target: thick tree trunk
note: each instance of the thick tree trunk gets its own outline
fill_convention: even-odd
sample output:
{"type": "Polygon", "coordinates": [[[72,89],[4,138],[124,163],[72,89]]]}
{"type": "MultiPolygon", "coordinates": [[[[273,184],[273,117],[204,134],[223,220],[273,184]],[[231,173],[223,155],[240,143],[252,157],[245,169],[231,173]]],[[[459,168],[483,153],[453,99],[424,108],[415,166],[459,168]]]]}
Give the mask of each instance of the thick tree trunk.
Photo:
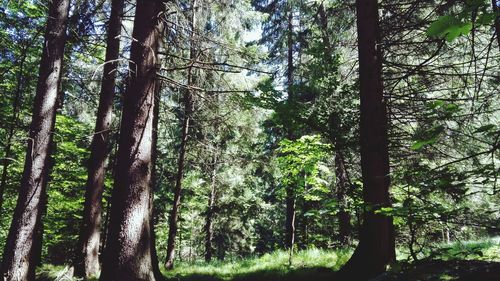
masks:
{"type": "MultiPolygon", "coordinates": [[[[179,210],[181,202],[182,181],[184,176],[185,156],[189,134],[189,129],[193,107],[193,97],[190,89],[186,89],[183,97],[184,103],[184,114],[182,122],[181,142],[179,150],[179,156],[178,160],[176,181],[174,189],[174,198],[172,208],[169,219],[169,230],[167,246],[167,252],[165,266],[166,269],[172,269],[174,265],[175,251],[175,244],[178,228],[179,210]]],[[[197,1],[193,0],[192,3],[191,29],[190,48],[190,62],[194,61],[196,58],[196,53],[194,41],[196,22],[196,9],[197,1]]],[[[192,86],[193,82],[193,67],[188,67],[187,80],[188,86],[192,86]]]]}
{"type": "Polygon", "coordinates": [[[363,183],[363,197],[366,204],[362,230],[360,234],[360,242],[352,257],[340,272],[349,274],[349,280],[365,280],[380,273],[384,272],[387,264],[395,260],[394,239],[392,220],[388,217],[374,212],[378,209],[390,206],[389,189],[390,182],[389,171],[388,138],[387,134],[388,124],[385,101],[383,95],[382,70],[382,60],[380,46],[380,37],[378,23],[378,9],[377,0],[356,0],[357,16],[360,84],[361,108],[360,136],[361,140],[361,163],[363,183]]]}
{"type": "Polygon", "coordinates": [[[134,39],[131,50],[131,68],[136,70],[135,74],[131,77],[129,86],[124,96],[124,100],[115,181],[113,191],[108,238],[104,254],[102,273],[100,281],[155,280],[151,243],[152,234],[151,217],[151,176],[152,146],[156,75],[156,58],[162,26],[160,17],[162,9],[162,1],[141,0],[137,1],[133,34],[134,39]]]}
{"type": "Polygon", "coordinates": [[[60,75],[63,62],[63,57],[69,8],[69,0],[54,0],[50,3],[44,47],[40,64],[39,76],[36,93],[23,174],[17,202],[9,232],[3,256],[3,263],[2,270],[6,280],[34,280],[35,274],[35,268],[39,259],[37,248],[41,238],[37,235],[41,229],[41,216],[44,208],[46,188],[49,171],[49,161],[55,123],[56,105],[60,75]]]}
{"type": "Polygon", "coordinates": [[[212,245],[213,235],[212,225],[213,223],[214,211],[216,196],[216,190],[217,184],[216,180],[217,176],[217,156],[214,156],[212,167],[211,186],[208,203],[208,208],[206,213],[205,230],[205,261],[210,262],[212,258],[213,254],[213,249],[212,245]]]}
{"type": "Polygon", "coordinates": [[[87,278],[97,275],[100,271],[99,258],[100,228],[102,211],[102,196],[106,171],[106,161],[109,149],[109,137],[112,119],[113,102],[115,93],[116,70],[118,66],[118,61],[120,48],[121,21],[124,5],[124,0],[113,0],[111,4],[111,12],[108,29],[105,63],[103,70],[103,74],[94,136],[92,141],[88,172],[82,225],[80,233],[75,266],[75,272],[77,276],[87,278]]]}

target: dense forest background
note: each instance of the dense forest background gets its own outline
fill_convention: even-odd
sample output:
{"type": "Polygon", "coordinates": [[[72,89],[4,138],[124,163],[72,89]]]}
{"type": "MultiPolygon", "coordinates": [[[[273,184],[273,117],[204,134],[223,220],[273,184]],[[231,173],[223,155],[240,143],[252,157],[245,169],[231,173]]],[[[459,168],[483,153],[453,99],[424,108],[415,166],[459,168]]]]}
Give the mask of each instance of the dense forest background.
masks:
{"type": "Polygon", "coordinates": [[[101,280],[161,280],[160,270],[169,278],[186,278],[186,270],[211,265],[206,276],[191,277],[195,280],[216,276],[229,263],[248,261],[242,268],[273,262],[280,265],[281,277],[257,277],[249,280],[282,280],[284,274],[313,260],[330,269],[340,269],[348,278],[337,280],[366,280],[388,269],[401,270],[395,261],[411,264],[422,260],[459,258],[489,261],[485,264],[466,264],[462,266],[499,273],[500,252],[499,123],[500,3],[495,0],[365,0],[352,1],[330,0],[173,0],[165,1],[1,0],[0,11],[0,240],[5,280],[32,280],[46,271],[67,274],[87,279],[101,274],[101,280]]]}

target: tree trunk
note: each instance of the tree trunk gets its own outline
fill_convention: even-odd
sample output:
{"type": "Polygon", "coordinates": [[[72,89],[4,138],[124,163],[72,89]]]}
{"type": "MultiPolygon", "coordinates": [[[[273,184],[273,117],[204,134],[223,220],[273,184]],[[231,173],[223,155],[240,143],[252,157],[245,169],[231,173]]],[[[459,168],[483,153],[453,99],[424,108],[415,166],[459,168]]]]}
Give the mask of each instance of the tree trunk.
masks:
{"type": "Polygon", "coordinates": [[[350,244],[351,228],[351,218],[350,214],[347,209],[347,201],[346,195],[348,183],[348,178],[346,168],[344,164],[344,160],[341,152],[337,149],[335,156],[335,172],[337,181],[336,182],[336,193],[337,199],[339,206],[339,211],[337,215],[339,223],[339,241],[341,245],[346,246],[350,244]]]}
{"type": "MultiPolygon", "coordinates": [[[[285,247],[291,251],[295,242],[295,192],[293,186],[286,186],[286,209],[285,232],[285,247]]],[[[293,74],[294,70],[293,55],[293,11],[290,3],[289,12],[287,22],[288,35],[287,42],[287,46],[288,50],[287,55],[287,81],[288,101],[292,103],[295,102],[295,95],[293,89],[293,74]]],[[[287,133],[290,140],[294,140],[294,134],[293,130],[290,125],[287,133]]]]}
{"type": "MultiPolygon", "coordinates": [[[[498,46],[500,50],[500,16],[497,16],[495,19],[495,29],[497,40],[498,46]]],[[[500,12],[500,4],[498,4],[498,0],[491,0],[492,2],[492,6],[493,12],[497,13],[500,12]]]]}
{"type": "Polygon", "coordinates": [[[361,145],[361,162],[363,185],[363,198],[366,205],[365,207],[363,225],[360,235],[360,241],[353,255],[346,265],[342,268],[341,273],[348,273],[349,280],[365,280],[380,273],[384,272],[387,264],[395,260],[394,233],[391,219],[383,215],[374,213],[377,209],[390,206],[389,189],[390,182],[389,171],[388,136],[387,137],[388,124],[385,101],[383,95],[382,68],[382,59],[381,55],[377,0],[356,0],[357,14],[358,43],[361,107],[360,131],[361,145]]]}
{"type": "Polygon", "coordinates": [[[99,258],[100,229],[102,210],[102,196],[106,171],[106,160],[108,155],[109,137],[112,119],[113,102],[115,93],[116,70],[118,66],[118,61],[120,48],[121,21],[124,5],[124,0],[113,0],[111,4],[111,12],[108,30],[105,62],[102,79],[99,104],[94,135],[92,141],[88,172],[83,217],[77,252],[77,258],[75,264],[75,272],[77,276],[87,278],[97,275],[100,271],[99,258]]]}
{"type": "Polygon", "coordinates": [[[162,1],[137,0],[133,34],[134,39],[131,50],[131,69],[135,69],[135,75],[131,77],[130,83],[124,96],[123,111],[120,132],[117,167],[112,197],[109,231],[106,247],[104,251],[103,268],[100,280],[105,281],[150,280],[156,280],[154,272],[151,244],[152,233],[151,218],[151,176],[152,146],[156,75],[156,55],[159,45],[162,23],[158,16],[162,14],[162,1]]]}
{"type": "MultiPolygon", "coordinates": [[[[175,242],[178,229],[178,215],[181,202],[182,181],[184,176],[185,156],[189,132],[190,121],[193,108],[193,97],[190,89],[186,89],[183,96],[184,102],[184,114],[182,124],[181,141],[177,169],[177,175],[174,190],[174,198],[172,208],[169,219],[169,230],[167,246],[167,253],[165,265],[165,269],[172,269],[174,265],[175,251],[175,242]]],[[[190,61],[193,62],[196,58],[196,52],[194,44],[194,39],[196,23],[196,0],[192,0],[191,30],[190,47],[190,61]]],[[[188,86],[192,86],[193,82],[193,69],[192,66],[188,68],[187,79],[188,86]]]]}
{"type": "MultiPolygon", "coordinates": [[[[155,87],[154,99],[155,99],[153,114],[154,114],[153,125],[152,148],[152,160],[151,158],[152,173],[151,188],[152,190],[150,198],[151,239],[152,263],[153,267],[153,271],[154,275],[157,280],[162,280],[163,278],[160,270],[158,257],[156,249],[156,234],[154,228],[155,224],[157,221],[157,211],[154,207],[154,193],[155,189],[159,184],[158,177],[158,173],[156,168],[158,157],[158,152],[157,148],[158,138],[159,119],[161,94],[161,82],[157,80],[155,87]]],[[[159,56],[157,56],[157,60],[160,60],[159,56]]]]}
{"type": "Polygon", "coordinates": [[[216,188],[217,182],[216,184],[217,170],[217,156],[214,156],[212,167],[211,186],[208,203],[208,207],[206,215],[205,232],[205,261],[210,262],[212,258],[213,252],[212,244],[213,236],[212,226],[213,220],[215,203],[216,195],[216,188]]]}
{"type": "Polygon", "coordinates": [[[37,236],[41,228],[41,217],[44,207],[47,181],[49,173],[49,162],[52,145],[56,113],[56,105],[60,75],[63,62],[63,57],[69,8],[69,0],[54,0],[50,2],[45,41],[40,65],[38,83],[34,103],[34,107],[22,179],[17,202],[9,232],[3,256],[3,263],[2,270],[6,280],[34,280],[35,274],[35,268],[39,259],[37,247],[41,238],[37,236]]]}

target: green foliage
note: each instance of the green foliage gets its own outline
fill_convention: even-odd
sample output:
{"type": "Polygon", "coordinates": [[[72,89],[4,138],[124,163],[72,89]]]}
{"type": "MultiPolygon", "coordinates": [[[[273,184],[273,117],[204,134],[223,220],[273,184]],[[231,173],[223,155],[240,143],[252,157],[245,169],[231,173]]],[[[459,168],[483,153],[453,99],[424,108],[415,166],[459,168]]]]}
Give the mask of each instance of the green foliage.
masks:
{"type": "Polygon", "coordinates": [[[437,20],[432,23],[427,30],[427,35],[432,37],[445,38],[448,42],[452,42],[452,41],[460,36],[469,34],[473,27],[472,22],[463,22],[455,17],[450,15],[446,15],[441,17],[437,20]]]}
{"type": "MultiPolygon", "coordinates": [[[[91,127],[80,122],[68,116],[58,115],[56,122],[56,127],[54,140],[56,144],[55,154],[53,155],[54,166],[52,170],[50,184],[48,188],[48,199],[47,210],[44,219],[44,246],[43,250],[45,261],[56,264],[62,264],[68,261],[68,253],[72,253],[72,249],[76,249],[76,242],[78,241],[84,196],[85,185],[87,177],[87,172],[85,163],[89,156],[88,148],[90,144],[91,132],[91,127]]],[[[69,255],[70,259],[73,255],[69,255]]]]}
{"type": "Polygon", "coordinates": [[[323,179],[325,171],[328,174],[328,170],[323,162],[328,154],[328,150],[330,149],[330,145],[322,143],[319,135],[309,136],[305,135],[295,141],[291,141],[286,139],[279,143],[277,162],[282,175],[281,174],[280,180],[283,186],[294,186],[298,194],[302,194],[307,201],[319,201],[323,196],[320,195],[329,192],[327,181],[323,179]]]}
{"type": "Polygon", "coordinates": [[[490,0],[466,0],[460,12],[449,15],[440,16],[438,19],[431,23],[427,29],[426,34],[431,37],[443,38],[450,42],[454,41],[457,37],[468,35],[474,27],[491,25],[494,21],[496,17],[500,15],[497,11],[497,13],[489,11],[491,4],[490,0]]]}

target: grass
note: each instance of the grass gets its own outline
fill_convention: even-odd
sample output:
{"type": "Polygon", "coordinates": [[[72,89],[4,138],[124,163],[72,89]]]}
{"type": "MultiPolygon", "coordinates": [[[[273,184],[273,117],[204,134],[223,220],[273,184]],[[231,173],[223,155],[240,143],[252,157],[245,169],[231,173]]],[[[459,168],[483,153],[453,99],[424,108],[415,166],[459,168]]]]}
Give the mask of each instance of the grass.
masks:
{"type": "Polygon", "coordinates": [[[462,241],[464,242],[457,241],[453,243],[449,244],[441,244],[438,251],[437,250],[436,258],[444,260],[462,259],[463,260],[478,260],[500,262],[500,237],[494,237],[496,238],[471,241],[462,241]]]}
{"type": "Polygon", "coordinates": [[[288,252],[284,251],[277,251],[258,257],[240,260],[226,261],[224,262],[216,261],[209,263],[178,263],[174,270],[163,272],[167,279],[176,280],[247,280],[293,280],[300,277],[302,281],[306,276],[315,275],[330,275],[341,267],[349,258],[351,254],[351,250],[342,250],[334,251],[322,250],[313,248],[305,250],[299,251],[293,255],[292,267],[288,263],[288,252]]]}
{"type": "MultiPolygon", "coordinates": [[[[276,251],[262,256],[243,259],[220,261],[214,261],[210,263],[200,262],[191,263],[183,262],[177,263],[174,270],[163,272],[168,281],[292,281],[310,281],[334,280],[335,273],[350,257],[352,250],[347,249],[339,250],[323,250],[312,248],[294,253],[292,266],[288,266],[288,251],[276,251]]],[[[428,254],[429,257],[418,263],[397,263],[384,280],[462,280],[457,277],[473,272],[476,277],[485,272],[492,272],[500,268],[500,237],[496,238],[473,241],[457,242],[449,244],[438,244],[436,249],[428,254]]],[[[62,277],[71,268],[64,266],[43,265],[37,269],[37,281],[63,280],[72,281],[79,279],[62,277]]],[[[484,280],[489,280],[485,276],[484,280]]]]}

